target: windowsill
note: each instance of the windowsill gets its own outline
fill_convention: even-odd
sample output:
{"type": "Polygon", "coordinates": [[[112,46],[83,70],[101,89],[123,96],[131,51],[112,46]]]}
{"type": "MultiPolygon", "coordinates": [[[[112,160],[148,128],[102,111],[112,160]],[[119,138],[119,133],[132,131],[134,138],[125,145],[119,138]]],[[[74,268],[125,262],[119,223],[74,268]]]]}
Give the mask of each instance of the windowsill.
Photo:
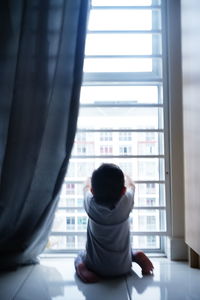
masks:
{"type": "MultiPolygon", "coordinates": [[[[61,258],[59,259],[66,258],[75,258],[77,255],[77,253],[73,252],[69,253],[43,253],[38,257],[42,259],[46,259],[53,258],[51,259],[57,258],[61,258]]],[[[164,253],[146,253],[148,257],[155,258],[166,258],[166,254],[164,253]]]]}

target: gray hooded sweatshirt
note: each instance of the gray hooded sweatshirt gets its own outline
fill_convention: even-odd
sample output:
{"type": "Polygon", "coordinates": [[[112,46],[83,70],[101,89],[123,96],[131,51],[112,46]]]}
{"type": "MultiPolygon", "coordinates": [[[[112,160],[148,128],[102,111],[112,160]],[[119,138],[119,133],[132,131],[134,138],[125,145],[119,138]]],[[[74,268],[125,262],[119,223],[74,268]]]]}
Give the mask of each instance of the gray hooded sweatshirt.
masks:
{"type": "Polygon", "coordinates": [[[130,226],[129,215],[133,207],[134,201],[134,188],[129,188],[121,198],[114,208],[111,209],[95,202],[93,195],[88,191],[85,192],[84,202],[84,206],[89,218],[88,223],[87,234],[86,255],[85,260],[87,267],[102,276],[119,276],[130,272],[132,264],[130,238],[130,226]]]}

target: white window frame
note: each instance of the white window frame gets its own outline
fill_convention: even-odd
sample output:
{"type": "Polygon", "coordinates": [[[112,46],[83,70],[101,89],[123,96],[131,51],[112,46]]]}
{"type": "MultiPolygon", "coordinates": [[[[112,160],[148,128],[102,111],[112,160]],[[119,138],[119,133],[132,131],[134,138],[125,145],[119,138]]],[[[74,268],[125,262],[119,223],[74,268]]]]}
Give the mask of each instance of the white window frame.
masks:
{"type": "MultiPolygon", "coordinates": [[[[165,155],[158,155],[165,158],[165,180],[155,181],[141,181],[135,183],[150,183],[148,184],[164,183],[166,192],[166,207],[135,207],[135,209],[153,209],[166,210],[166,218],[167,226],[166,231],[148,232],[131,232],[131,234],[140,235],[150,236],[154,235],[163,237],[171,234],[171,230],[170,201],[170,179],[169,172],[170,168],[169,149],[169,107],[168,96],[169,92],[168,79],[167,47],[167,19],[166,15],[167,7],[167,0],[162,0],[161,10],[162,18],[162,56],[166,58],[163,61],[163,97],[163,105],[158,103],[158,105],[150,104],[145,106],[150,107],[163,107],[164,113],[164,131],[160,129],[156,130],[152,129],[138,130],[130,130],[130,132],[142,132],[147,133],[160,132],[164,132],[165,136],[164,142],[165,142],[164,149],[165,147],[165,155]]],[[[119,76],[119,74],[113,73],[108,73],[98,74],[86,73],[84,77],[83,85],[92,84],[96,85],[98,81],[99,83],[103,82],[108,84],[111,82],[119,80],[119,76]]],[[[123,78],[120,79],[123,83],[126,82],[126,85],[131,85],[138,81],[140,78],[133,73],[123,73],[123,78]]],[[[51,232],[52,236],[78,235],[83,235],[83,231],[78,231],[74,232],[51,232]]],[[[159,82],[160,79],[152,76],[147,79],[145,75],[141,73],[141,78],[146,81],[150,82],[154,81],[159,82]]],[[[160,249],[153,252],[163,252],[165,246],[164,239],[161,239],[160,249]]],[[[68,250],[48,250],[45,252],[72,252],[72,249],[68,250]]],[[[80,130],[79,133],[90,132],[104,132],[101,130],[80,130]]],[[[125,132],[122,128],[121,130],[107,130],[110,132],[125,132]]],[[[72,207],[69,209],[77,209],[77,212],[81,207],[72,207]]],[[[152,252],[153,249],[145,249],[145,252],[152,252]]],[[[78,155],[74,158],[85,158],[84,156],[78,155]]],[[[152,7],[158,10],[159,6],[156,5],[152,7]]],[[[160,58],[160,55],[154,56],[155,57],[160,58]]],[[[129,7],[129,9],[136,9],[136,8],[129,7]]],[[[92,156],[87,156],[87,158],[92,158],[92,156]]],[[[73,250],[73,252],[77,252],[79,250],[73,250]]],[[[82,183],[73,181],[73,183],[82,183]]],[[[142,7],[143,9],[150,7],[142,7]]],[[[145,158],[149,156],[141,156],[145,158]]],[[[142,8],[137,6],[137,9],[142,8]]],[[[158,157],[157,156],[150,156],[152,157],[158,157]]],[[[146,105],[140,105],[143,107],[146,105]]],[[[105,7],[108,9],[110,7],[105,7]]],[[[160,33],[155,31],[154,31],[156,33],[160,33]]]]}

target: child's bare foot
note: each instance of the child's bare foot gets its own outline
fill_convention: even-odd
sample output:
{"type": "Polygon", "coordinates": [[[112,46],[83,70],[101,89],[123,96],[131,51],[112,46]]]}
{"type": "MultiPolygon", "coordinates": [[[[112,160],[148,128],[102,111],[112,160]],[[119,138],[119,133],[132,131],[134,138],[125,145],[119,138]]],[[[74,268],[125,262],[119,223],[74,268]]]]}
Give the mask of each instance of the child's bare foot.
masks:
{"type": "Polygon", "coordinates": [[[88,269],[85,264],[82,260],[81,256],[78,256],[75,260],[74,265],[75,263],[75,266],[76,272],[78,276],[83,282],[88,283],[94,283],[99,281],[100,279],[100,277],[93,272],[88,269]]]}
{"type": "Polygon", "coordinates": [[[132,261],[137,263],[141,268],[142,270],[142,274],[145,275],[149,275],[153,274],[153,269],[154,269],[153,265],[149,259],[144,253],[140,251],[141,252],[132,253],[132,261]]]}

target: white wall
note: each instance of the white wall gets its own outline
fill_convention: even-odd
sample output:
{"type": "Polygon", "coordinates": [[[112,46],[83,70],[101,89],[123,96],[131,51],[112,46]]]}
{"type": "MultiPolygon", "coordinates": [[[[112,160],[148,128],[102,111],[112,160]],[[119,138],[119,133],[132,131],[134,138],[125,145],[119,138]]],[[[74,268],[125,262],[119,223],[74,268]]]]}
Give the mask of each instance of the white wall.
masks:
{"type": "Polygon", "coordinates": [[[169,112],[170,118],[169,122],[170,126],[169,130],[171,138],[170,149],[171,156],[170,160],[171,164],[171,172],[170,176],[171,184],[171,234],[168,240],[167,249],[167,253],[170,258],[174,260],[187,259],[187,248],[184,241],[185,230],[184,223],[184,197],[183,174],[183,140],[182,131],[183,133],[182,124],[182,85],[181,76],[182,78],[181,69],[181,42],[180,19],[180,0],[166,0],[167,10],[167,27],[168,49],[169,87],[169,112]]]}
{"type": "Polygon", "coordinates": [[[182,26],[182,43],[183,75],[183,99],[184,149],[185,186],[185,211],[186,237],[186,243],[196,252],[200,255],[200,1],[196,0],[181,0],[182,26]]]}

